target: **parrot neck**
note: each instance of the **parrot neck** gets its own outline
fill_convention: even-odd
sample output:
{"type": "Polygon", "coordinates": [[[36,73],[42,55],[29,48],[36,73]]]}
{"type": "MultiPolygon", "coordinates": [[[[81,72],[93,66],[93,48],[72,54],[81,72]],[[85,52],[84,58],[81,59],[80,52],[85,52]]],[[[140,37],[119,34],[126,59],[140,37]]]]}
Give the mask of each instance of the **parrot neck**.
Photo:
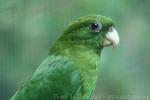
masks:
{"type": "Polygon", "coordinates": [[[83,65],[82,67],[87,69],[87,66],[92,67],[90,68],[95,67],[96,67],[96,66],[98,63],[100,59],[100,56],[102,48],[103,47],[99,48],[94,48],[91,46],[79,45],[73,44],[63,43],[63,41],[57,41],[55,45],[54,43],[54,45],[50,51],[50,54],[55,55],[60,55],[66,57],[70,59],[76,63],[81,64],[79,65],[83,65]]]}
{"type": "Polygon", "coordinates": [[[93,70],[97,70],[99,63],[100,59],[100,55],[102,48],[99,48],[99,52],[97,48],[94,48],[91,46],[88,47],[84,45],[69,44],[67,43],[64,44],[63,41],[57,41],[55,45],[54,43],[54,45],[50,51],[50,55],[60,55],[65,57],[74,62],[75,65],[76,63],[76,65],[81,71],[85,71],[86,73],[86,71],[91,69],[93,70]]]}
{"type": "MultiPolygon", "coordinates": [[[[74,42],[68,41],[70,42],[59,40],[58,40],[51,49],[50,52],[50,54],[57,54],[55,55],[59,54],[64,55],[65,54],[66,56],[66,51],[69,51],[69,53],[76,52],[77,51],[82,52],[83,50],[83,53],[87,51],[89,52],[90,50],[91,54],[95,54],[99,56],[100,56],[101,52],[103,48],[102,46],[100,47],[98,47],[94,45],[89,43],[84,43],[74,42]]],[[[68,53],[67,54],[68,56],[68,53]]]]}

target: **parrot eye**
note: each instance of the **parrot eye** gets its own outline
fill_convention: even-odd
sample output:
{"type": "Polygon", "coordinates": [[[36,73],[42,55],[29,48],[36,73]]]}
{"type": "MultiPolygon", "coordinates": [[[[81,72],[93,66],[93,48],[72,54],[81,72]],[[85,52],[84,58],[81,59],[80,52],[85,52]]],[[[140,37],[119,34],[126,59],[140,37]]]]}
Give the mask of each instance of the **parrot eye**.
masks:
{"type": "Polygon", "coordinates": [[[100,32],[101,28],[102,28],[102,24],[101,23],[93,22],[95,23],[91,23],[89,27],[92,32],[100,32]]]}

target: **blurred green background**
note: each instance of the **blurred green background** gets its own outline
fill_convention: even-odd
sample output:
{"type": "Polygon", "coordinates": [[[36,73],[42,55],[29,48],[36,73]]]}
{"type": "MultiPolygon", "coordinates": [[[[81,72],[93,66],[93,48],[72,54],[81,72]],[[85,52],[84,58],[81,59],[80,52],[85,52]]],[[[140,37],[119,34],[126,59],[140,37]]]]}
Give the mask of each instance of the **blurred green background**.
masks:
{"type": "MultiPolygon", "coordinates": [[[[0,0],[0,100],[7,100],[11,97],[24,81],[30,77],[37,67],[48,55],[49,48],[51,47],[55,40],[68,24],[69,23],[79,17],[91,14],[101,14],[107,16],[112,17],[116,22],[117,29],[120,36],[121,43],[117,49],[105,48],[102,53],[101,60],[101,66],[98,80],[96,90],[94,94],[96,96],[137,96],[150,96],[150,45],[149,41],[150,35],[150,11],[149,13],[150,5],[150,0],[71,0],[8,0],[0,0]]],[[[136,100],[150,100],[148,99],[133,99],[136,100]]],[[[111,100],[123,100],[118,98],[117,98],[111,100]]],[[[124,99],[125,100],[133,100],[129,98],[124,99]]]]}

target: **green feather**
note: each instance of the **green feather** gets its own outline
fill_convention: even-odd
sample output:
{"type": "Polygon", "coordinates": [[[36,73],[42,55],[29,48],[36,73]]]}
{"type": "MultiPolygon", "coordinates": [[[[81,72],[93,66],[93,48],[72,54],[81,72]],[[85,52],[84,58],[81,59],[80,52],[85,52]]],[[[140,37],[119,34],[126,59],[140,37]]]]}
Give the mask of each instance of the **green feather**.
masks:
{"type": "Polygon", "coordinates": [[[11,99],[12,100],[82,100],[80,99],[86,100],[90,99],[91,96],[94,90],[96,83],[100,60],[100,54],[103,47],[102,44],[104,40],[105,36],[105,35],[110,27],[114,26],[113,22],[110,18],[99,15],[91,15],[93,16],[88,16],[79,18],[78,20],[69,25],[69,26],[63,33],[53,46],[50,51],[50,55],[38,68],[33,75],[30,80],[25,83],[16,93],[11,99]],[[97,22],[102,24],[102,28],[99,33],[94,33],[89,29],[89,25],[94,22],[97,22]]]}
{"type": "Polygon", "coordinates": [[[55,100],[60,100],[61,98],[65,98],[65,100],[70,100],[70,98],[74,96],[80,87],[81,84],[79,71],[75,68],[73,63],[69,60],[63,57],[59,56],[50,56],[43,62],[35,72],[31,79],[27,82],[25,84],[19,91],[12,97],[12,100],[55,100]]]}

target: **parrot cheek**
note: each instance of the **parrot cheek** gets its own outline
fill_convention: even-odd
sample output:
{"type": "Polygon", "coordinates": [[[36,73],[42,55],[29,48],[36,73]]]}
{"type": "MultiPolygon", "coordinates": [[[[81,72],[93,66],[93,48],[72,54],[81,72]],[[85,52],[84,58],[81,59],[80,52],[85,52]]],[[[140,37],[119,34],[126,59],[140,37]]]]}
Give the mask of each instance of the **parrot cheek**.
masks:
{"type": "Polygon", "coordinates": [[[110,27],[106,35],[105,34],[105,38],[103,44],[104,47],[109,46],[113,45],[111,46],[116,47],[119,45],[119,37],[117,32],[115,28],[111,27],[110,27]]]}

